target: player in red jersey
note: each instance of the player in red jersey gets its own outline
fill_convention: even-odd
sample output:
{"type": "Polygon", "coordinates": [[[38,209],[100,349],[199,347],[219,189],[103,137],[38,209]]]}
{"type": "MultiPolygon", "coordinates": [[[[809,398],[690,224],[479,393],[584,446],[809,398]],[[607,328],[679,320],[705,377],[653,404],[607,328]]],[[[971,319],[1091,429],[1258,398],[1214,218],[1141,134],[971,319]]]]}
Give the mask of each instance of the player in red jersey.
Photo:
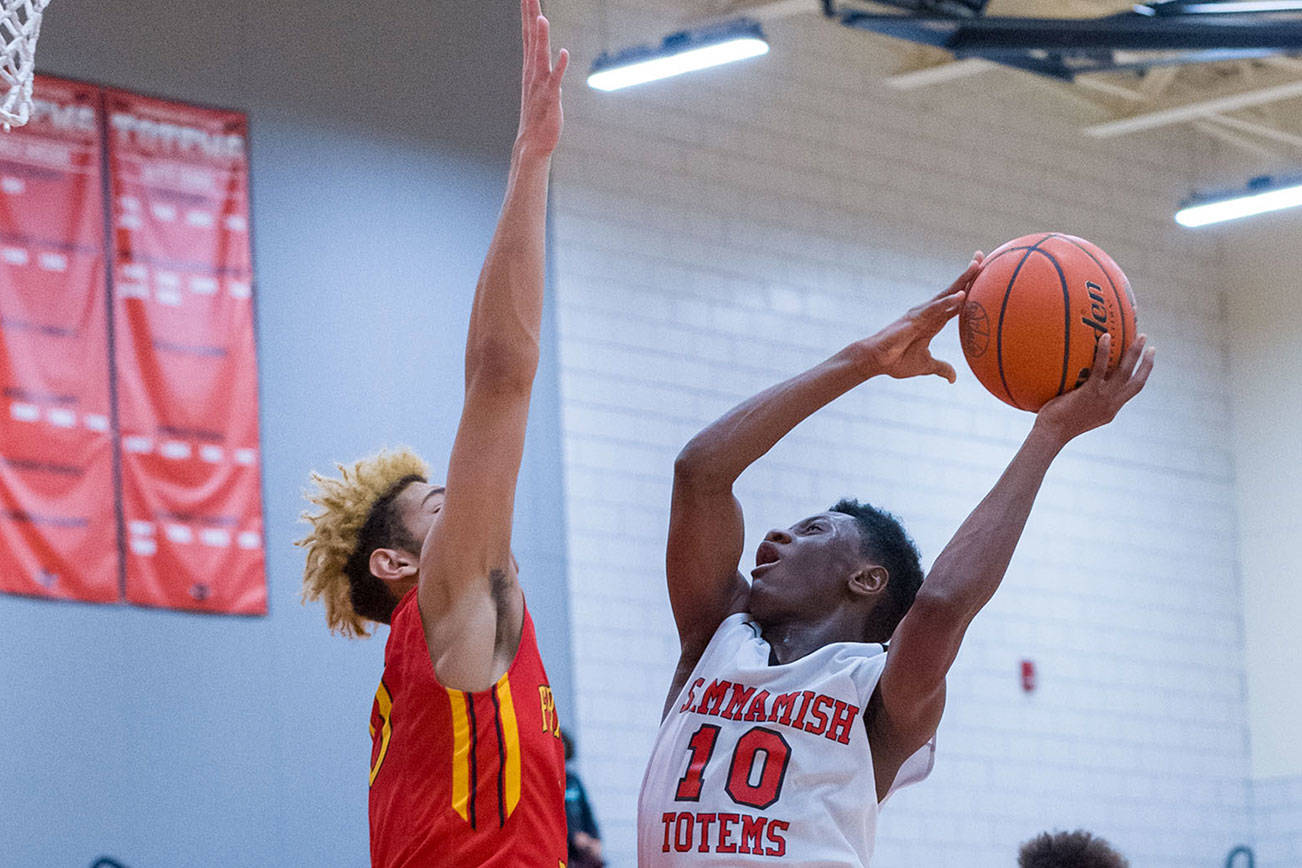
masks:
{"type": "Polygon", "coordinates": [[[424,462],[408,451],[384,452],[342,470],[342,478],[314,477],[312,531],[299,543],[307,548],[303,598],[323,600],[332,630],[364,637],[368,621],[391,624],[384,670],[371,715],[370,823],[372,863],[377,866],[563,866],[566,855],[563,749],[556,712],[518,580],[510,545],[514,497],[533,380],[538,362],[544,278],[544,231],[550,158],[562,129],[560,86],[569,55],[563,50],[553,67],[547,20],[540,13],[539,0],[522,0],[524,59],[520,120],[502,213],[477,287],[467,336],[464,406],[443,487],[429,483],[424,462]]]}

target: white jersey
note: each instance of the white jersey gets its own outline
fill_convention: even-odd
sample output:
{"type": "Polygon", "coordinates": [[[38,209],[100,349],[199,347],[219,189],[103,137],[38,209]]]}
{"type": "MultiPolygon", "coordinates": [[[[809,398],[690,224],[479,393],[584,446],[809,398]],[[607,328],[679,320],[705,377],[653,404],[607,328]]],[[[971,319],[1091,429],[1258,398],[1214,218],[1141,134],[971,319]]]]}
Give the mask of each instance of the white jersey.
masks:
{"type": "MultiPolygon", "coordinates": [[[[719,626],[660,728],[642,785],[638,815],[638,866],[782,864],[796,866],[866,866],[872,853],[878,808],[872,762],[863,714],[887,660],[882,644],[833,643],[786,665],[769,665],[770,647],[746,613],[731,615],[719,626]]],[[[890,792],[929,775],[934,756],[934,739],[904,763],[890,792]]]]}

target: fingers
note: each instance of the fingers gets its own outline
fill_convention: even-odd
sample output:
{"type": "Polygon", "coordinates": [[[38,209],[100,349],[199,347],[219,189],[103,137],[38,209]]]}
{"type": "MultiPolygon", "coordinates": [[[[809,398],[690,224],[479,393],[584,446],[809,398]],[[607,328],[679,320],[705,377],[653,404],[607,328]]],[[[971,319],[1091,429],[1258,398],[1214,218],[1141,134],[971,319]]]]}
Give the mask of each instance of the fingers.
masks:
{"type": "Polygon", "coordinates": [[[944,378],[951,384],[956,383],[956,372],[952,365],[941,360],[933,360],[934,364],[931,373],[938,375],[944,378]]]}
{"type": "Polygon", "coordinates": [[[1116,368],[1110,375],[1115,378],[1127,379],[1131,376],[1147,342],[1146,334],[1140,334],[1125,351],[1116,368]]]}
{"type": "Polygon", "coordinates": [[[1096,341],[1094,357],[1089,377],[1087,382],[1102,383],[1106,378],[1111,342],[1111,334],[1106,332],[1096,341]]]}
{"type": "Polygon", "coordinates": [[[562,49],[554,67],[552,63],[550,44],[550,25],[548,20],[541,12],[539,0],[521,0],[522,30],[522,40],[525,71],[525,89],[528,90],[530,83],[538,80],[538,76],[547,76],[552,86],[558,86],[569,63],[569,51],[562,49]]]}
{"type": "MultiPolygon", "coordinates": [[[[551,59],[549,29],[549,21],[539,13],[536,18],[534,42],[532,46],[535,68],[541,72],[551,71],[551,59]]],[[[538,0],[533,0],[535,7],[538,0]]]]}
{"type": "Polygon", "coordinates": [[[1122,389],[1119,394],[1122,404],[1126,403],[1143,389],[1152,370],[1155,353],[1155,347],[1150,346],[1143,353],[1138,367],[1122,389]]]}
{"type": "Polygon", "coordinates": [[[948,287],[932,298],[935,299],[943,298],[961,290],[966,290],[979,272],[985,256],[980,251],[976,251],[964,272],[948,287]]]}
{"type": "Polygon", "coordinates": [[[527,72],[549,71],[551,67],[549,32],[549,23],[541,11],[539,0],[521,0],[522,38],[523,55],[527,72]]]}
{"type": "Polygon", "coordinates": [[[914,317],[922,327],[923,331],[933,334],[939,331],[946,323],[960,312],[966,298],[966,290],[960,289],[934,299],[915,311],[914,317]]]}
{"type": "Polygon", "coordinates": [[[531,0],[521,0],[521,18],[522,38],[521,43],[524,49],[524,56],[527,61],[530,56],[529,48],[530,49],[532,25],[534,18],[530,13],[529,6],[531,0]]]}

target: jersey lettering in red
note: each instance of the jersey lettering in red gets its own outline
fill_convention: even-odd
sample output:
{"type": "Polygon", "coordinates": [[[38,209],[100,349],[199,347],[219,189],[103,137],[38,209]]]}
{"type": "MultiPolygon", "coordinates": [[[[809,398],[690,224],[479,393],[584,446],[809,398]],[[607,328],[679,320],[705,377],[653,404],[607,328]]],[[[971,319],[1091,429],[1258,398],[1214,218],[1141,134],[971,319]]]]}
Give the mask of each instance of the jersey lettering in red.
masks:
{"type": "Polygon", "coordinates": [[[697,678],[688,688],[687,698],[678,709],[678,713],[693,713],[733,720],[775,723],[848,745],[855,725],[861,719],[859,706],[813,690],[795,691],[772,696],[768,691],[718,678],[706,685],[704,678],[697,678]]]}
{"type": "Polygon", "coordinates": [[[782,856],[786,854],[786,842],[783,834],[791,827],[789,822],[758,815],[718,812],[666,812],[660,817],[664,829],[662,852],[736,853],[749,855],[782,856]]]}

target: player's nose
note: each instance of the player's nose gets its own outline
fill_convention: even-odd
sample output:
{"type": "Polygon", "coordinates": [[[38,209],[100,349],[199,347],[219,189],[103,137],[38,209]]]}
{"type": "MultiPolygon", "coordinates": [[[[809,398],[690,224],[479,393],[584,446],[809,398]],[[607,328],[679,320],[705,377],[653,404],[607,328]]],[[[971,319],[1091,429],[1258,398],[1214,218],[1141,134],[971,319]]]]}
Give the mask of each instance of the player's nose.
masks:
{"type": "Polygon", "coordinates": [[[773,528],[766,533],[765,540],[781,545],[789,543],[793,540],[789,531],[779,528],[773,528]]]}

